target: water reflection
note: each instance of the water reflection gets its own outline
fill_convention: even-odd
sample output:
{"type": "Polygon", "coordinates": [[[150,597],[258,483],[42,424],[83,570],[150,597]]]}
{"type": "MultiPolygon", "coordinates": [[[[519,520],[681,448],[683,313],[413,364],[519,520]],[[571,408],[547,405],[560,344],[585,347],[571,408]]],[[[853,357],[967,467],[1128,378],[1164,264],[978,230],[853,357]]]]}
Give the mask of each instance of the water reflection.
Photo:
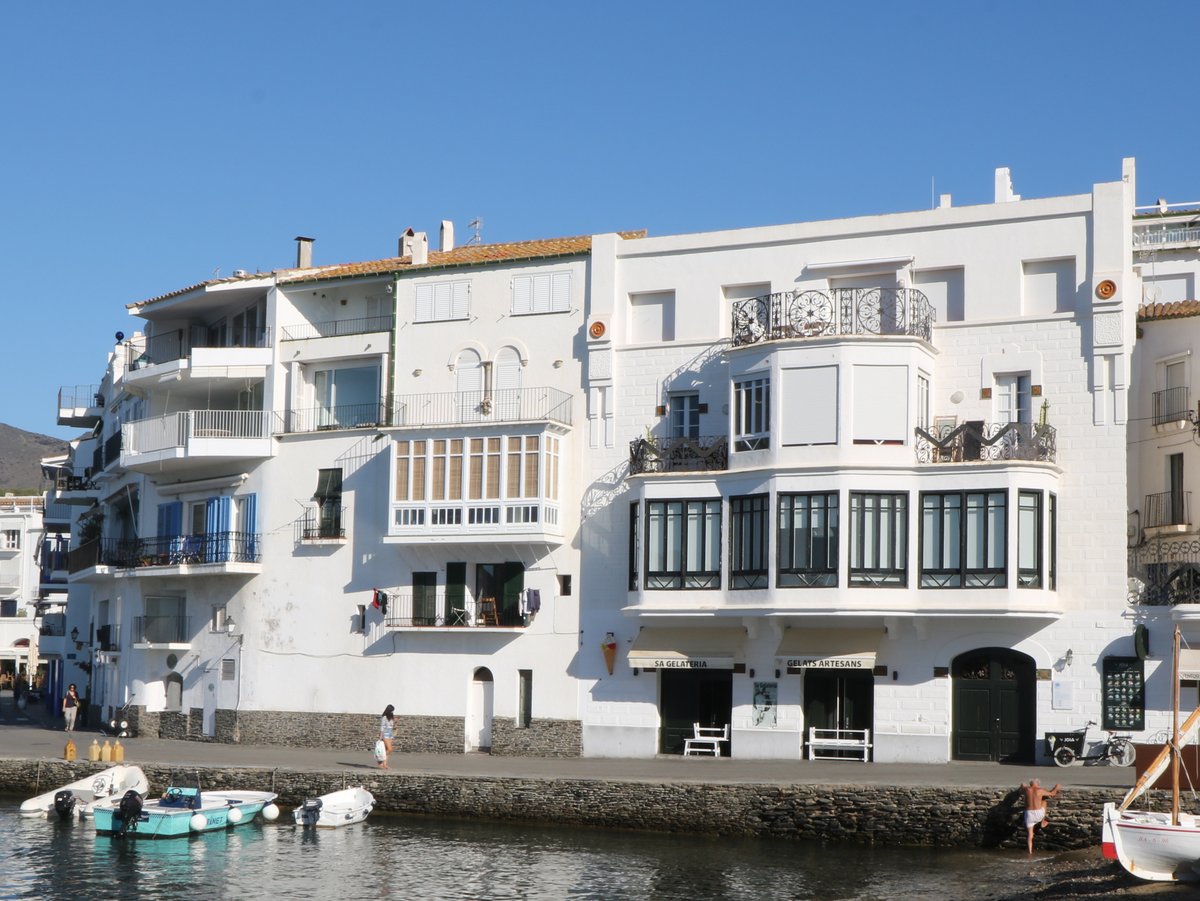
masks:
{"type": "Polygon", "coordinates": [[[302,830],[283,824],[242,826],[233,831],[158,841],[97,837],[91,824],[22,819],[12,802],[0,807],[0,829],[11,839],[0,847],[0,898],[137,898],[147,901],[240,896],[351,900],[380,898],[509,899],[653,899],[700,901],[707,899],[886,899],[912,897],[967,899],[1040,888],[1036,867],[1017,852],[967,852],[815,845],[787,842],[438,821],[375,814],[367,823],[331,831],[302,830]]]}

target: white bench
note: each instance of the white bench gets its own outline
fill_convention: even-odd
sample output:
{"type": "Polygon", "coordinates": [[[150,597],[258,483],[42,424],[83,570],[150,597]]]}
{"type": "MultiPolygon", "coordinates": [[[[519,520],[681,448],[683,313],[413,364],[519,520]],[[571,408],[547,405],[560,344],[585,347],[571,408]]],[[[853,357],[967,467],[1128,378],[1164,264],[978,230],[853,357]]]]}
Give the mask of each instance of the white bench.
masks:
{"type": "Polygon", "coordinates": [[[865,763],[871,746],[870,729],[854,730],[810,727],[808,739],[808,759],[845,759],[839,752],[852,752],[865,763]]]}
{"type": "Polygon", "coordinates": [[[724,727],[714,727],[702,726],[698,723],[694,723],[694,736],[685,739],[684,748],[684,756],[690,756],[706,754],[716,757],[720,756],[721,750],[721,742],[729,742],[729,725],[725,723],[724,727]]]}

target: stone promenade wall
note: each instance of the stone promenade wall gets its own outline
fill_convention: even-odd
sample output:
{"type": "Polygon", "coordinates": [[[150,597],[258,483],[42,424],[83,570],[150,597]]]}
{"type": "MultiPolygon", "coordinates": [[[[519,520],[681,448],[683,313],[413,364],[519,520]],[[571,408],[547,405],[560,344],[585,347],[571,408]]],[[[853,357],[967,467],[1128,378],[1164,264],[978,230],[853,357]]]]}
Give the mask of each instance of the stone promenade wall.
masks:
{"type": "MultiPolygon", "coordinates": [[[[276,791],[285,809],[313,796],[361,783],[377,797],[379,811],[458,818],[521,821],[681,833],[701,833],[873,844],[983,848],[1024,846],[1018,791],[936,787],[665,783],[593,780],[474,777],[376,772],[334,773],[254,768],[200,768],[201,787],[276,791]]],[[[1065,850],[1099,846],[1102,803],[1121,800],[1124,790],[1069,789],[1050,805],[1050,828],[1037,834],[1038,849],[1065,850]]],[[[104,768],[87,762],[0,760],[0,795],[30,797],[104,768]]],[[[154,791],[163,789],[173,774],[180,780],[183,771],[159,765],[143,765],[154,791]]],[[[195,768],[187,770],[187,779],[195,779],[195,768]]]]}
{"type": "MultiPolygon", "coordinates": [[[[203,709],[193,708],[186,712],[149,713],[138,708],[130,710],[130,722],[138,735],[172,739],[358,751],[369,753],[378,737],[380,716],[365,714],[329,714],[305,712],[217,710],[215,735],[210,738],[203,735],[203,709]]],[[[582,749],[582,727],[578,721],[534,719],[528,727],[518,728],[513,718],[494,718],[492,729],[492,754],[508,756],[556,757],[580,757],[582,749]]],[[[394,748],[397,752],[458,754],[463,752],[465,725],[462,717],[401,716],[396,718],[394,748]]]]}

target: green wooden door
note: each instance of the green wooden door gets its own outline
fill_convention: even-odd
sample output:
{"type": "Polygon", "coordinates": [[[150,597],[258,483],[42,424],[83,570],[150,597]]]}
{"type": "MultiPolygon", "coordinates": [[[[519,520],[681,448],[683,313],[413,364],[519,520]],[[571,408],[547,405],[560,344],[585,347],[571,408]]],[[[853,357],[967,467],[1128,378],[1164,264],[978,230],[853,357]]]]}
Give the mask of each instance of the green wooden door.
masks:
{"type": "Polygon", "coordinates": [[[1007,762],[1032,762],[1035,748],[1036,702],[1036,674],[1032,659],[1018,652],[1001,648],[988,648],[969,652],[956,658],[952,666],[953,685],[952,689],[953,705],[952,755],[953,759],[1007,762]]]}

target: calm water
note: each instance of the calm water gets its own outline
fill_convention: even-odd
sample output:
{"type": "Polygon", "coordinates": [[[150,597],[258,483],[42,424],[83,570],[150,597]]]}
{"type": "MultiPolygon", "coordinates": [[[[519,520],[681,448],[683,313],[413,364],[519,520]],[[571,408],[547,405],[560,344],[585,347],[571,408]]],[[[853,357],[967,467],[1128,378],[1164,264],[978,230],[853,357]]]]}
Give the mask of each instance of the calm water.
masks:
{"type": "Polygon", "coordinates": [[[91,823],[21,818],[16,812],[18,801],[2,799],[0,809],[0,898],[93,898],[180,899],[272,896],[291,899],[435,898],[440,899],[734,899],[889,899],[919,897],[963,900],[1034,889],[1048,876],[1048,858],[1029,859],[1011,851],[977,852],[825,846],[772,840],[735,840],[572,829],[449,822],[375,814],[365,824],[316,833],[278,824],[244,826],[232,831],[164,841],[117,840],[96,835],[91,823]]]}

